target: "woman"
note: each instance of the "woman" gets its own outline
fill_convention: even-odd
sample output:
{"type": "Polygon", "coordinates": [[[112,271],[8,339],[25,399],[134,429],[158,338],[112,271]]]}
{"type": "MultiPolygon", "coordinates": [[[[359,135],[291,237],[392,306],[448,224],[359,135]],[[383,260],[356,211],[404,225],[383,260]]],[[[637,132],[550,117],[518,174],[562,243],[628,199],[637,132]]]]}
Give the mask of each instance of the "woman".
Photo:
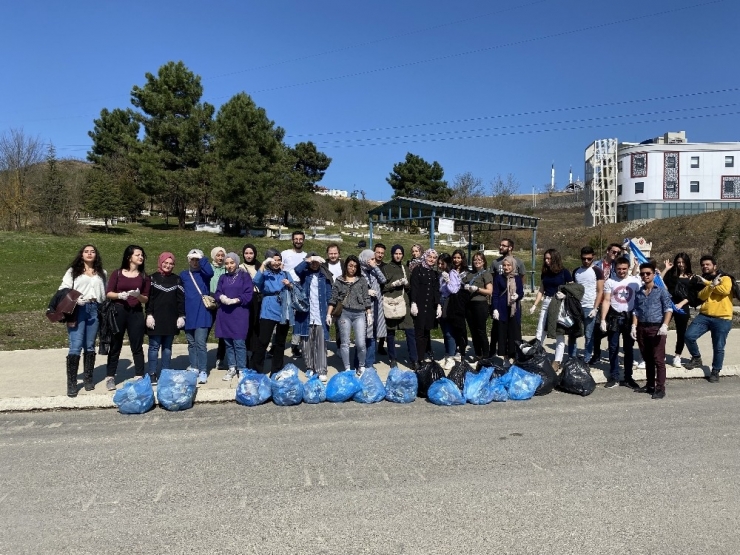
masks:
{"type": "Polygon", "coordinates": [[[397,365],[397,359],[395,343],[395,330],[404,331],[409,359],[412,369],[416,368],[418,364],[418,358],[415,341],[413,320],[410,314],[410,302],[408,294],[410,289],[409,274],[403,262],[404,250],[401,245],[396,244],[391,249],[391,261],[383,266],[382,271],[386,281],[382,288],[383,299],[402,299],[405,307],[405,313],[402,317],[392,318],[384,312],[387,332],[387,344],[390,368],[397,365]]]}
{"type": "Polygon", "coordinates": [[[148,370],[152,383],[157,383],[157,360],[160,347],[162,351],[161,369],[171,369],[172,346],[174,338],[185,325],[185,302],[183,284],[180,276],[172,273],[176,262],[173,254],[169,252],[162,252],[158,258],[158,271],[151,275],[151,286],[149,300],[145,309],[149,340],[148,359],[148,370]]]}
{"type": "Polygon", "coordinates": [[[490,346],[486,327],[489,314],[489,298],[493,292],[493,277],[487,270],[487,262],[483,253],[479,251],[474,254],[472,262],[473,272],[466,275],[463,281],[463,288],[470,295],[466,309],[466,317],[474,348],[475,360],[488,359],[490,346]]]}
{"type": "Polygon", "coordinates": [[[466,321],[466,313],[469,294],[463,287],[464,280],[468,273],[468,267],[465,253],[460,249],[455,249],[452,254],[452,267],[449,271],[451,282],[459,282],[460,286],[457,292],[452,293],[452,288],[448,287],[449,294],[447,298],[446,304],[443,308],[443,317],[449,326],[453,338],[455,342],[457,353],[454,358],[454,362],[460,362],[467,348],[468,342],[468,333],[466,321]]]}
{"type": "Polygon", "coordinates": [[[676,308],[683,310],[683,314],[674,310],[673,317],[676,329],[676,342],[673,362],[673,367],[682,368],[681,354],[685,345],[684,340],[690,318],[689,293],[692,287],[691,279],[693,276],[690,258],[687,253],[681,252],[674,257],[674,261],[665,260],[665,267],[663,273],[663,280],[676,308]]]}
{"type": "MultiPolygon", "coordinates": [[[[216,298],[215,292],[220,278],[226,271],[225,264],[226,250],[222,247],[214,247],[211,251],[211,255],[212,265],[214,273],[210,280],[209,287],[209,293],[216,298]]],[[[225,360],[225,341],[220,337],[217,341],[216,369],[221,370],[225,370],[228,368],[225,360]]],[[[212,315],[214,324],[216,319],[216,309],[212,315]]]]}
{"type": "Polygon", "coordinates": [[[106,275],[102,266],[102,260],[95,246],[88,244],[80,249],[64,275],[59,289],[73,289],[80,293],[77,302],[78,308],[74,311],[75,322],[68,321],[67,326],[69,345],[68,355],[66,361],[67,385],[67,395],[74,398],[77,394],[77,376],[81,354],[84,354],[83,373],[83,383],[86,391],[94,390],[93,373],[95,365],[95,341],[99,326],[98,307],[105,297],[105,289],[106,275]]]}
{"type": "MultiPolygon", "coordinates": [[[[256,350],[259,334],[259,323],[262,300],[262,296],[258,288],[253,284],[253,293],[249,308],[250,319],[245,341],[249,365],[249,359],[256,350]]],[[[253,280],[261,264],[257,257],[257,248],[252,244],[245,244],[242,250],[243,258],[240,268],[249,273],[251,279],[253,280]]]]}
{"type": "Polygon", "coordinates": [[[321,381],[327,383],[327,356],[326,343],[329,339],[329,327],[326,323],[327,319],[328,303],[331,297],[333,278],[329,270],[323,266],[325,260],[316,253],[309,253],[307,257],[295,267],[294,271],[298,277],[304,293],[309,302],[309,312],[296,312],[294,331],[301,339],[301,350],[304,357],[306,368],[306,374],[310,376],[316,373],[321,381]]]}
{"type": "MultiPolygon", "coordinates": [[[[556,295],[561,286],[573,281],[571,273],[563,267],[561,256],[556,249],[547,249],[543,256],[543,268],[541,274],[541,283],[535,298],[534,303],[530,309],[530,314],[534,314],[538,305],[542,302],[536,333],[536,337],[543,345],[547,334],[547,313],[552,297],[556,295]]],[[[565,348],[565,336],[559,333],[556,337],[556,342],[553,369],[558,372],[563,359],[565,348]]]]}
{"type": "Polygon", "coordinates": [[[225,344],[225,353],[228,369],[223,381],[229,381],[235,377],[238,369],[246,369],[246,359],[245,332],[249,325],[249,307],[253,293],[253,286],[251,276],[239,267],[240,259],[236,253],[230,251],[225,257],[224,266],[226,271],[219,279],[215,292],[215,297],[219,303],[216,320],[216,337],[223,340],[225,344]]]}
{"type": "Polygon", "coordinates": [[[461,285],[460,274],[453,269],[453,261],[451,255],[445,253],[439,256],[438,264],[439,272],[440,302],[443,308],[440,320],[440,325],[443,335],[445,353],[445,357],[441,365],[444,369],[451,370],[455,363],[455,357],[457,349],[457,345],[453,331],[453,326],[450,320],[447,316],[451,296],[456,294],[460,291],[461,285]]]}
{"type": "Polygon", "coordinates": [[[145,366],[143,350],[143,340],[146,328],[143,306],[148,300],[150,288],[150,279],[145,272],[145,264],[146,256],[143,248],[137,245],[128,245],[124,252],[120,268],[114,272],[109,281],[106,292],[106,298],[114,301],[115,305],[117,327],[119,331],[112,336],[107,362],[107,369],[106,388],[110,391],[116,390],[115,377],[125,334],[127,332],[135,368],[135,375],[139,377],[143,376],[145,372],[145,366]]]}
{"type": "MultiPolygon", "coordinates": [[[[388,334],[382,304],[382,287],[386,282],[386,278],[377,264],[373,250],[365,249],[359,255],[361,274],[368,284],[368,293],[371,298],[372,313],[366,329],[366,362],[363,368],[373,368],[375,363],[377,342],[379,338],[385,338],[388,334]]],[[[359,362],[356,356],[355,363],[359,362]]]]}
{"type": "Polygon", "coordinates": [[[521,300],[524,295],[522,277],[518,275],[516,260],[510,255],[504,258],[501,264],[503,273],[495,275],[493,283],[492,312],[494,320],[498,322],[497,331],[497,354],[503,358],[505,369],[511,365],[510,359],[514,358],[516,353],[516,343],[522,339],[521,330],[521,300]]]}
{"type": "Polygon", "coordinates": [[[188,263],[188,270],[181,272],[180,276],[183,284],[185,296],[185,311],[186,315],[185,332],[188,344],[189,364],[189,369],[198,373],[198,383],[206,384],[208,379],[207,362],[207,340],[213,321],[213,314],[205,305],[202,297],[210,292],[209,285],[214,271],[201,249],[191,249],[187,255],[188,263]]]}
{"type": "Polygon", "coordinates": [[[408,269],[410,273],[417,267],[421,265],[423,261],[423,255],[422,257],[423,250],[422,246],[418,244],[413,244],[411,249],[412,253],[412,258],[407,262],[408,269]]]}
{"type": "Polygon", "coordinates": [[[341,303],[342,309],[339,319],[339,324],[341,340],[340,353],[345,371],[350,369],[349,344],[351,330],[354,330],[356,357],[358,361],[356,373],[361,376],[366,362],[366,343],[360,339],[366,337],[367,327],[372,327],[372,305],[367,281],[360,274],[360,261],[355,255],[349,255],[345,261],[343,274],[334,281],[326,319],[327,325],[331,325],[333,314],[338,304],[341,303]]]}
{"type": "Polygon", "coordinates": [[[427,349],[430,345],[429,337],[431,330],[436,327],[436,320],[442,316],[442,308],[440,304],[440,297],[439,282],[436,270],[438,255],[434,249],[428,249],[422,256],[423,262],[412,271],[410,282],[411,284],[410,291],[411,303],[410,312],[414,319],[415,337],[417,351],[425,360],[429,360],[427,349]]]}
{"type": "Polygon", "coordinates": [[[282,256],[278,250],[270,248],[266,252],[266,256],[254,278],[254,284],[262,293],[263,297],[260,316],[258,343],[252,362],[253,369],[260,373],[264,373],[264,362],[268,346],[275,330],[275,336],[272,360],[272,373],[277,373],[283,368],[284,356],[284,348],[291,322],[290,298],[289,291],[293,286],[293,280],[289,272],[282,270],[282,256]]]}

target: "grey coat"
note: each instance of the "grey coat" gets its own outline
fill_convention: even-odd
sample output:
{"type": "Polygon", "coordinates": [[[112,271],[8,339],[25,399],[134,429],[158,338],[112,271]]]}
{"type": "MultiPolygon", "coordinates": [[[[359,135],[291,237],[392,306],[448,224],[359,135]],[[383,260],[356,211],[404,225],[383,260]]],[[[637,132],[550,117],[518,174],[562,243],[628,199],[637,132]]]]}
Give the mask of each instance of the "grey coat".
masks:
{"type": "Polygon", "coordinates": [[[383,293],[382,288],[386,282],[386,278],[379,267],[362,266],[362,274],[368,284],[368,288],[375,291],[375,297],[370,297],[373,314],[373,326],[367,328],[367,338],[383,338],[387,336],[387,329],[382,304],[383,293]]]}
{"type": "Polygon", "coordinates": [[[368,293],[368,283],[363,277],[359,277],[355,282],[350,283],[346,282],[344,277],[340,276],[333,282],[331,297],[329,301],[329,306],[336,306],[339,301],[343,301],[343,307],[352,310],[364,311],[372,306],[371,299],[368,293]]]}

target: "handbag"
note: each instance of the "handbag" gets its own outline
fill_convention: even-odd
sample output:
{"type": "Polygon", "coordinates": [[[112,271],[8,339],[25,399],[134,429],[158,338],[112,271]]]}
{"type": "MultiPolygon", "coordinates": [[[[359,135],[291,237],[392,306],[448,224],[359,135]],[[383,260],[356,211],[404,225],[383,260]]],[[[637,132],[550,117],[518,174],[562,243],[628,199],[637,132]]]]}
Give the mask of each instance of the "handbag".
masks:
{"type": "Polygon", "coordinates": [[[209,310],[214,310],[218,308],[218,305],[216,301],[212,296],[203,294],[202,293],[192,273],[189,270],[189,274],[194,284],[196,289],[201,296],[204,306],[209,310]]]}
{"type": "Polygon", "coordinates": [[[343,310],[343,304],[351,292],[351,288],[357,281],[348,284],[348,290],[343,299],[339,300],[335,306],[334,311],[333,309],[332,316],[335,318],[339,318],[343,310]]]}
{"type": "Polygon", "coordinates": [[[565,328],[569,328],[573,326],[574,322],[573,318],[568,311],[566,307],[566,303],[562,302],[559,310],[557,322],[565,328]]]}
{"type": "MultiPolygon", "coordinates": [[[[405,317],[406,311],[405,290],[402,289],[402,295],[393,298],[385,296],[383,298],[382,305],[385,318],[392,319],[400,319],[405,317]]],[[[402,264],[401,266],[405,280],[406,278],[405,269],[402,264]]]]}

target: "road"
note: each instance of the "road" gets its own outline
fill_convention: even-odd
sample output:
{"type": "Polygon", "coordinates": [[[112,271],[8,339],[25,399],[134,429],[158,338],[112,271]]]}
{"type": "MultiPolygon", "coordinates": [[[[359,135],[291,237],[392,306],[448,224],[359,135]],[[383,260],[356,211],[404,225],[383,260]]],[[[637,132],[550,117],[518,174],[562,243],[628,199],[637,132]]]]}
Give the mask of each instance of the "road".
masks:
{"type": "Polygon", "coordinates": [[[1,414],[0,424],[0,554],[91,553],[337,553],[445,554],[450,553],[630,553],[736,553],[740,552],[740,432],[737,425],[740,378],[725,378],[718,386],[697,380],[673,380],[662,402],[624,389],[598,389],[588,399],[557,393],[530,401],[483,406],[437,407],[420,400],[410,405],[332,405],[246,408],[233,404],[201,405],[181,414],[157,409],[144,416],[124,416],[109,410],[1,414]]]}

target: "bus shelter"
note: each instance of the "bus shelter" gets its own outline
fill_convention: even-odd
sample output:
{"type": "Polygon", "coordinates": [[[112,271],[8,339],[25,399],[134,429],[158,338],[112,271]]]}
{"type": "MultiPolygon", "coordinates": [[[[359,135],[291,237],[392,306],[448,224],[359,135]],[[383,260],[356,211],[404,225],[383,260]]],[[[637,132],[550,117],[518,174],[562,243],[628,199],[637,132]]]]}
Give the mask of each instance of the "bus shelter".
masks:
{"type": "Polygon", "coordinates": [[[530,287],[534,290],[534,274],[536,263],[536,246],[538,218],[494,209],[402,197],[397,197],[368,211],[369,235],[370,249],[373,244],[373,228],[379,224],[394,225],[415,225],[424,229],[429,229],[430,247],[434,249],[440,218],[447,224],[452,220],[455,230],[467,231],[468,238],[467,247],[469,260],[471,260],[473,231],[532,230],[532,249],[530,279],[530,287]]]}

